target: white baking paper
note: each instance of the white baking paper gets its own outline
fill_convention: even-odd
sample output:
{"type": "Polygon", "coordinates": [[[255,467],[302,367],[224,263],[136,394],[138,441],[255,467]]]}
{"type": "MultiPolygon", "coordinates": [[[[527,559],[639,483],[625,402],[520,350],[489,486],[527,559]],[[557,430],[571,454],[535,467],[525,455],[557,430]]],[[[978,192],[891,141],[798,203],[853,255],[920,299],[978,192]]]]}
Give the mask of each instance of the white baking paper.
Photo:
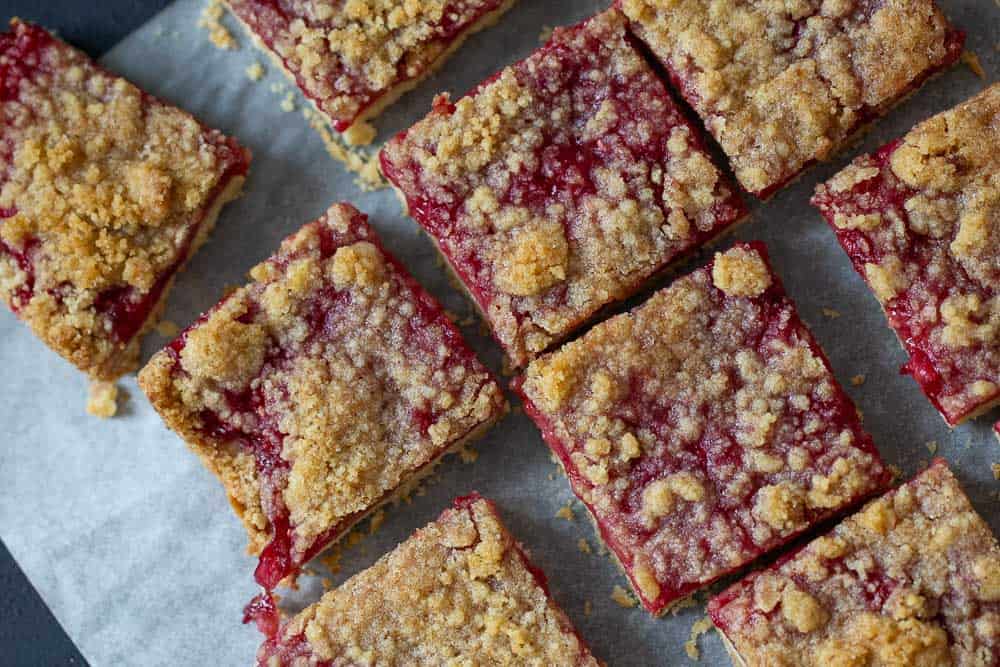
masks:
{"type": "MultiPolygon", "coordinates": [[[[256,592],[242,527],[232,513],[220,485],[161,422],[130,376],[121,383],[129,397],[118,417],[104,422],[85,414],[86,379],[36,340],[7,310],[0,312],[0,425],[0,535],[84,656],[94,665],[251,665],[261,636],[240,621],[242,607],[256,592]]],[[[218,51],[196,25],[204,0],[179,0],[112,50],[102,61],[149,91],[188,110],[206,122],[238,137],[255,154],[244,197],[224,210],[215,233],[176,283],[165,316],[184,327],[219,298],[226,286],[242,283],[249,268],[272,252],[281,239],[340,199],[352,202],[369,215],[388,246],[449,309],[463,316],[472,309],[446,280],[430,246],[390,192],[362,193],[299,113],[280,109],[285,80],[237,28],[240,51],[218,51]],[[254,61],[265,64],[266,78],[253,83],[244,72],[254,61]]],[[[989,467],[1000,455],[986,418],[949,431],[910,379],[897,373],[905,357],[867,288],[854,273],[829,228],[806,202],[813,188],[857,154],[905,132],[914,123],[963,100],[986,84],[961,65],[918,92],[841,159],[813,170],[766,205],[758,205],[737,237],[768,241],[776,267],[865,418],[885,458],[910,475],[930,458],[929,441],[953,464],[978,509],[1000,530],[995,481],[989,467]],[[822,314],[824,307],[843,313],[836,320],[822,314]],[[860,387],[849,384],[856,374],[867,378],[860,387]]],[[[512,414],[475,447],[481,455],[473,464],[448,459],[423,494],[388,512],[380,531],[345,551],[337,581],[363,568],[436,515],[456,496],[476,489],[497,501],[506,521],[548,575],[552,591],[597,655],[614,665],[683,665],[690,662],[683,649],[693,623],[705,614],[701,604],[656,621],[641,609],[622,609],[610,597],[614,585],[628,586],[612,561],[597,552],[593,531],[577,504],[574,522],[556,518],[556,511],[573,498],[532,424],[522,415],[512,414]],[[578,549],[581,537],[595,550],[591,555],[578,549]]],[[[447,90],[459,95],[501,67],[531,52],[545,27],[576,22],[609,3],[590,0],[522,0],[497,26],[473,37],[439,73],[403,99],[379,120],[380,141],[425,115],[436,92],[447,90]]],[[[1000,9],[985,0],[941,0],[946,13],[969,34],[969,48],[978,54],[990,82],[997,78],[1000,9]]],[[[700,641],[703,664],[727,665],[719,639],[710,633],[700,641]]],[[[295,609],[318,598],[323,588],[308,578],[288,603],[295,609]]],[[[464,332],[495,368],[498,350],[471,325],[464,332]]],[[[166,340],[153,333],[144,345],[144,361],[166,340]]]]}

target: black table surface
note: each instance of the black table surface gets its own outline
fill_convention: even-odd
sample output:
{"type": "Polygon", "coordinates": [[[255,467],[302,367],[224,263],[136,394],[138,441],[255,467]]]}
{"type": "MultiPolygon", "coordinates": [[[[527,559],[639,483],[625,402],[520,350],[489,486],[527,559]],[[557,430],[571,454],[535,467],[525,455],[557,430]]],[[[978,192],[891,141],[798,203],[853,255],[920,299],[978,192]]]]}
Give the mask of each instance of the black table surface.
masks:
{"type": "MultiPolygon", "coordinates": [[[[84,666],[86,662],[20,569],[4,545],[0,536],[0,654],[0,664],[8,667],[63,665],[84,666]]],[[[98,2],[84,2],[80,0],[2,0],[0,16],[5,22],[14,16],[43,25],[56,31],[64,39],[97,57],[168,4],[170,0],[102,0],[98,2]]]]}

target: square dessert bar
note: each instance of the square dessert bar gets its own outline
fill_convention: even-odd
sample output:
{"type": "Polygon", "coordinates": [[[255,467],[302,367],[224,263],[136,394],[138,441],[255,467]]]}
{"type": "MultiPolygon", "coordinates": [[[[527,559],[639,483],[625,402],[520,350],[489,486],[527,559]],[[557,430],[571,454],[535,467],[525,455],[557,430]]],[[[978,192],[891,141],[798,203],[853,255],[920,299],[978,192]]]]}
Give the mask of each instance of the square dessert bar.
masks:
{"type": "Polygon", "coordinates": [[[444,455],[480,435],[506,412],[506,401],[496,381],[474,356],[441,308],[381,246],[363,214],[341,203],[284,241],[276,255],[251,270],[252,283],[233,292],[154,357],[138,376],[140,385],[168,425],[181,435],[222,482],[250,537],[249,551],[260,557],[255,579],[269,590],[380,505],[405,492],[444,455]]]}
{"type": "Polygon", "coordinates": [[[915,127],[909,134],[870,155],[862,156],[817,190],[812,200],[832,226],[854,266],[871,287],[911,359],[903,369],[914,378],[943,417],[952,426],[981,413],[1000,402],[1000,121],[1000,84],[996,84],[974,98],[915,127]]]}
{"type": "Polygon", "coordinates": [[[886,112],[890,106],[919,87],[932,74],[954,63],[961,53],[965,35],[953,29],[932,0],[793,0],[785,3],[762,0],[616,0],[637,34],[662,62],[675,86],[699,115],[728,156],[743,188],[761,198],[769,197],[815,161],[828,159],[864,126],[886,112]]]}
{"type": "Polygon", "coordinates": [[[646,609],[658,615],[688,594],[745,565],[823,519],[882,489],[890,479],[870,438],[862,428],[856,410],[835,379],[824,356],[770,268],[763,244],[740,245],[716,255],[713,263],[673,282],[634,310],[597,325],[582,337],[533,362],[515,384],[524,399],[526,413],[535,421],[569,479],[573,491],[586,505],[604,542],[616,556],[646,609]]]}
{"type": "Polygon", "coordinates": [[[556,30],[550,42],[527,59],[506,69],[454,104],[439,96],[430,116],[388,143],[381,156],[383,171],[403,195],[411,213],[433,238],[479,307],[514,366],[520,367],[589,319],[605,305],[630,295],[677,257],[724,231],[746,213],[738,193],[705,153],[699,132],[680,114],[663,85],[629,41],[623,16],[613,9],[575,27],[556,30]]]}
{"type": "Polygon", "coordinates": [[[515,0],[280,0],[226,0],[234,15],[244,23],[262,49],[270,54],[337,131],[345,132],[375,116],[440,66],[470,35],[492,24],[514,4],[515,0]]]}
{"type": "Polygon", "coordinates": [[[251,154],[218,131],[203,127],[187,113],[156,100],[123,79],[105,71],[86,56],[39,27],[13,19],[10,31],[0,37],[0,296],[43,342],[96,380],[112,380],[136,367],[141,335],[155,323],[174,276],[209,233],[223,204],[239,195],[251,154]]]}
{"type": "Polygon", "coordinates": [[[506,530],[491,503],[475,495],[459,499],[435,521],[421,529],[368,569],[358,574],[279,628],[273,611],[261,626],[275,631],[258,652],[259,667],[281,667],[295,665],[489,665],[599,666],[600,662],[592,656],[567,617],[549,596],[544,574],[531,564],[522,548],[506,530]]]}
{"type": "Polygon", "coordinates": [[[752,574],[709,601],[709,613],[737,664],[746,667],[816,666],[985,667],[1000,664],[1000,547],[985,521],[975,511],[945,462],[937,458],[930,467],[906,484],[876,500],[826,534],[769,569],[752,574]]]}

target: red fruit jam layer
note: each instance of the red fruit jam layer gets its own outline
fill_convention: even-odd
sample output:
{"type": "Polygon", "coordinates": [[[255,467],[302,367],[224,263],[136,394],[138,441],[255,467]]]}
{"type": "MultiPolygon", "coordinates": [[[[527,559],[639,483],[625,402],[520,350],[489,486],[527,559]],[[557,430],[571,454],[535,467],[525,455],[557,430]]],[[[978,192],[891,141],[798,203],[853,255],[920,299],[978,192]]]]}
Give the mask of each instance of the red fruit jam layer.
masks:
{"type": "Polygon", "coordinates": [[[360,14],[350,14],[343,1],[332,11],[329,3],[297,0],[229,0],[228,4],[234,13],[281,62],[302,92],[332,119],[334,129],[342,133],[394,88],[425,76],[434,66],[437,59],[488,15],[501,9],[502,0],[452,0],[443,7],[440,18],[431,24],[423,14],[418,17],[421,26],[405,24],[415,19],[403,18],[403,24],[386,32],[384,21],[375,16],[377,11],[365,6],[360,14]],[[390,76],[383,71],[378,74],[385,85],[374,85],[367,72],[374,67],[394,70],[390,76]],[[371,60],[384,55],[395,63],[371,60]],[[354,64],[359,50],[367,57],[354,64]]]}
{"type": "Polygon", "coordinates": [[[574,27],[557,30],[552,40],[530,57],[502,71],[455,103],[441,95],[428,118],[394,138],[381,153],[382,171],[406,198],[410,215],[432,236],[492,326],[494,335],[517,367],[564,337],[609,303],[629,296],[674,259],[714,237],[745,215],[745,205],[726,177],[717,170],[706,153],[699,130],[683,116],[653,71],[635,49],[619,13],[610,10],[574,27]],[[536,275],[549,268],[557,279],[536,275]],[[537,279],[524,282],[524,273],[537,279]]]}
{"type": "MultiPolygon", "coordinates": [[[[268,592],[319,553],[378,504],[392,496],[392,489],[369,508],[344,517],[313,540],[303,554],[292,550],[298,533],[282,498],[292,465],[282,455],[285,436],[278,424],[287,416],[265,393],[264,384],[270,384],[294,367],[295,352],[281,348],[273,339],[261,366],[260,379],[267,377],[268,382],[250,382],[242,392],[226,392],[225,399],[233,415],[228,417],[208,409],[200,413],[203,434],[211,441],[222,444],[234,442],[254,456],[260,485],[261,501],[269,522],[270,540],[261,553],[255,575],[257,582],[268,592]],[[254,429],[245,431],[233,420],[245,420],[248,414],[253,415],[254,429]]],[[[391,280],[413,308],[404,333],[408,350],[422,352],[424,357],[441,359],[434,354],[443,346],[450,352],[436,372],[446,375],[464,368],[463,377],[481,373],[484,378],[475,395],[493,382],[438,304],[381,245],[362,214],[355,211],[347,231],[339,233],[326,224],[312,223],[320,238],[320,257],[325,260],[333,256],[339,248],[364,240],[374,244],[390,268],[391,280]]],[[[352,292],[327,283],[309,296],[310,302],[305,308],[307,336],[298,349],[305,349],[342,340],[343,334],[339,322],[354,308],[352,292]]],[[[436,408],[410,407],[407,424],[388,426],[405,430],[412,427],[423,438],[445,410],[436,408]]],[[[166,350],[173,361],[173,374],[184,374],[180,359],[191,332],[225,304],[225,299],[179,336],[166,350]]],[[[283,273],[302,253],[296,252],[278,254],[268,261],[283,273]]],[[[430,466],[465,433],[455,434],[429,458],[425,466],[430,466]]],[[[251,307],[239,320],[245,323],[252,322],[259,306],[250,300],[251,307]]],[[[249,299],[259,299],[266,284],[251,285],[249,299]]],[[[251,608],[261,603],[257,601],[247,609],[247,619],[255,619],[260,615],[251,608]]],[[[419,476],[422,468],[411,473],[419,476]]]]}
{"type": "MultiPolygon", "coordinates": [[[[936,313],[945,299],[956,294],[976,294],[984,304],[1000,297],[1000,283],[989,284],[973,279],[951,253],[952,234],[939,238],[913,233],[905,203],[919,193],[894,176],[890,164],[893,154],[904,142],[897,140],[854,162],[851,168],[873,168],[879,172],[843,191],[823,186],[812,199],[833,229],[857,272],[868,281],[866,264],[881,265],[887,256],[896,255],[910,278],[908,285],[882,306],[890,324],[911,358],[901,370],[915,379],[925,394],[950,425],[956,425],[1000,397],[1000,386],[992,395],[972,396],[968,394],[969,385],[977,379],[991,378],[1000,385],[1000,342],[981,342],[957,348],[946,345],[938,338],[943,323],[939,317],[926,318],[927,309],[932,307],[936,313]],[[880,214],[884,223],[871,230],[841,228],[834,223],[838,216],[849,216],[880,214]],[[887,235],[888,228],[901,229],[888,221],[896,218],[900,220],[906,232],[901,239],[887,235]]],[[[943,204],[954,198],[943,193],[932,197],[943,204]]]]}
{"type": "Polygon", "coordinates": [[[892,664],[999,664],[1000,637],[990,629],[1000,604],[987,578],[1000,567],[1000,551],[988,526],[976,513],[943,459],[935,459],[926,471],[839,524],[832,531],[784,557],[766,569],[749,575],[709,601],[708,615],[748,664],[819,664],[814,657],[822,654],[829,664],[876,664],[867,660],[870,655],[893,656],[892,664]]]}
{"type": "MultiPolygon", "coordinates": [[[[885,486],[890,478],[852,403],[833,378],[828,361],[799,318],[776,275],[770,274],[770,287],[753,297],[732,296],[713,286],[711,264],[654,295],[646,304],[597,326],[581,338],[534,362],[513,384],[524,400],[524,407],[559,460],[574,490],[591,512],[602,538],[623,566],[646,609],[658,615],[676,601],[781,546],[812,525],[851,506],[885,486]],[[537,387],[571,378],[571,392],[555,410],[537,387]],[[669,506],[650,515],[651,487],[667,483],[669,506]],[[818,477],[831,479],[827,498],[813,502],[818,477]],[[765,441],[747,440],[747,428],[764,423],[765,441]],[[757,405],[780,406],[772,421],[760,421],[771,408],[755,413],[757,405]],[[756,463],[759,453],[771,457],[763,465],[756,463]],[[791,495],[772,493],[788,485],[791,495]],[[595,477],[594,462],[603,468],[595,477]]],[[[759,258],[770,273],[762,243],[737,247],[759,258]]]]}
{"type": "MultiPolygon", "coordinates": [[[[191,221],[176,250],[176,260],[159,275],[151,288],[145,291],[126,285],[105,289],[94,298],[94,308],[108,323],[107,330],[115,343],[125,345],[138,333],[161,298],[172,277],[186,261],[205,215],[212,204],[234,177],[245,175],[249,168],[249,155],[235,140],[203,127],[205,142],[211,144],[221,172],[218,182],[205,199],[206,204],[191,221]]],[[[23,86],[51,79],[55,73],[51,62],[54,51],[72,49],[42,28],[30,24],[18,23],[15,31],[0,34],[0,102],[24,102],[21,96],[23,86]]],[[[32,299],[36,283],[35,258],[53,251],[47,239],[30,238],[18,249],[0,241],[0,254],[11,257],[28,278],[12,297],[9,305],[16,313],[32,299]]],[[[7,168],[0,176],[0,187],[9,180],[14,169],[13,158],[17,147],[8,127],[0,128],[4,136],[0,140],[0,153],[7,168]]],[[[45,289],[59,301],[73,297],[74,286],[69,283],[45,289]]],[[[142,103],[146,109],[164,105],[160,100],[142,92],[142,103]]],[[[18,213],[16,204],[12,208],[0,209],[0,224],[18,213]]],[[[103,68],[88,62],[88,67],[103,72],[103,68]]],[[[45,112],[41,112],[37,122],[45,123],[45,112]]]]}

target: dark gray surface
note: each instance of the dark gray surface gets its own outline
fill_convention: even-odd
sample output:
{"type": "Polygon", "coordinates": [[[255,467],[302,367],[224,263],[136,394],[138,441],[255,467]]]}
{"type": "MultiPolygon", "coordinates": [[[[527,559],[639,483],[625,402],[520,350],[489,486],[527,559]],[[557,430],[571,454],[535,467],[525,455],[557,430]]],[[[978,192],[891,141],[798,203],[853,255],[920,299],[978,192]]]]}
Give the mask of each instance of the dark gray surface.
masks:
{"type": "MultiPolygon", "coordinates": [[[[11,667],[46,665],[83,665],[87,664],[15,562],[0,538],[0,658],[0,664],[11,667]]],[[[103,0],[97,3],[85,3],[78,0],[4,0],[0,14],[5,27],[10,18],[15,16],[44,25],[58,32],[63,38],[97,57],[168,4],[169,0],[103,0]]]]}

